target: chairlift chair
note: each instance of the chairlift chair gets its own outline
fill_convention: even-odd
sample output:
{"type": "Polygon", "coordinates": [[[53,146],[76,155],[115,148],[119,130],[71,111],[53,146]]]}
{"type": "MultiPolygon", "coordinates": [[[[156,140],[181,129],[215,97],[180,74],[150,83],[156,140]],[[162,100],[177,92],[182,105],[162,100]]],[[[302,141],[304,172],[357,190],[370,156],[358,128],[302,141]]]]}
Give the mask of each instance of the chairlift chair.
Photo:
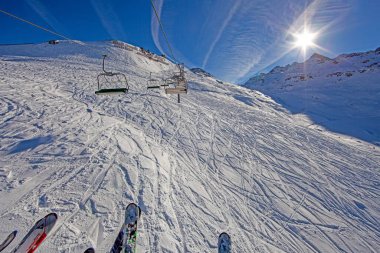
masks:
{"type": "Polygon", "coordinates": [[[158,89],[162,86],[160,81],[157,79],[152,77],[152,72],[150,72],[150,75],[148,80],[147,81],[147,89],[158,89]]]}
{"type": "Polygon", "coordinates": [[[185,77],[184,66],[183,64],[179,64],[178,66],[180,71],[179,72],[168,79],[166,80],[166,84],[167,86],[172,85],[174,85],[174,87],[170,87],[165,89],[166,94],[186,94],[187,92],[187,81],[185,77]]]}
{"type": "Polygon", "coordinates": [[[108,55],[103,55],[103,73],[99,74],[97,77],[98,86],[98,90],[94,93],[97,95],[109,95],[114,94],[127,93],[129,88],[128,82],[126,77],[124,74],[115,72],[110,72],[105,70],[105,59],[108,55]],[[113,85],[116,83],[117,81],[117,85],[113,85]],[[115,82],[115,78],[117,79],[115,82]],[[113,86],[113,87],[109,87],[109,86],[113,86]]]}

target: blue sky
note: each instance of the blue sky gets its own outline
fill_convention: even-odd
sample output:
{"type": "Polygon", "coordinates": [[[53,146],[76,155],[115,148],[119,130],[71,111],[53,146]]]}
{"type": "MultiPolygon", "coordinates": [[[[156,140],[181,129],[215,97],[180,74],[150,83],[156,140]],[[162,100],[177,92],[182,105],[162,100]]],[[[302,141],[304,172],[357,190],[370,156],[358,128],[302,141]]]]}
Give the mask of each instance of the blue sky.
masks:
{"type": "MultiPolygon", "coordinates": [[[[177,59],[190,67],[201,67],[223,80],[242,82],[256,73],[269,70],[276,65],[282,65],[302,60],[305,56],[297,49],[291,50],[294,38],[291,34],[300,30],[307,24],[310,30],[319,33],[316,40],[317,48],[309,49],[306,56],[316,52],[332,57],[341,53],[370,50],[380,47],[380,0],[374,0],[169,0],[154,0],[177,59]]],[[[54,0],[2,0],[0,4],[0,9],[7,11],[76,40],[91,41],[117,39],[152,50],[157,53],[170,55],[148,0],[54,0]]],[[[36,42],[45,41],[56,37],[0,13],[1,44],[36,42]]]]}

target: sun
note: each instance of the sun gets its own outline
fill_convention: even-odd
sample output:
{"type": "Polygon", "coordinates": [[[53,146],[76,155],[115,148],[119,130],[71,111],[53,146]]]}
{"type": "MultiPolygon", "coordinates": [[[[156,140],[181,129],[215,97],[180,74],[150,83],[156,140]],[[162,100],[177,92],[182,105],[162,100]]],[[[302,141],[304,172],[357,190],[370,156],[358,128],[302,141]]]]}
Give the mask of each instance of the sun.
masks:
{"type": "Polygon", "coordinates": [[[303,31],[304,32],[293,34],[294,38],[295,36],[294,46],[300,48],[301,48],[305,53],[307,49],[311,47],[315,47],[316,46],[315,41],[317,37],[317,33],[310,32],[309,30],[305,28],[303,31]]]}

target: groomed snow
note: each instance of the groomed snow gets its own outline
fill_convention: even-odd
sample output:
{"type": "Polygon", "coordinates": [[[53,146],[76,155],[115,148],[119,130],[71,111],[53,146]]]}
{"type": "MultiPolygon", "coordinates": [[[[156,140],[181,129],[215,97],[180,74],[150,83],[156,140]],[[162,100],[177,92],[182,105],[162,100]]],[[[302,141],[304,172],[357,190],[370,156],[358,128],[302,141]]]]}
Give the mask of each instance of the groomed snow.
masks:
{"type": "Polygon", "coordinates": [[[181,104],[176,103],[177,98],[162,91],[147,91],[146,85],[149,72],[167,77],[175,69],[173,65],[164,65],[130,51],[114,47],[108,42],[87,43],[83,45],[63,41],[58,45],[41,44],[37,45],[0,46],[0,224],[0,240],[16,229],[20,232],[8,249],[13,249],[36,220],[53,211],[60,215],[57,224],[38,252],[82,252],[91,245],[99,252],[107,252],[111,247],[121,226],[125,207],[132,201],[142,208],[142,219],[139,227],[138,252],[216,252],[218,236],[223,231],[230,233],[234,252],[377,252],[380,245],[380,183],[380,147],[366,142],[357,142],[320,128],[310,127],[312,123],[306,116],[293,115],[270,98],[258,92],[226,83],[222,84],[210,77],[200,77],[187,71],[190,93],[181,97],[181,104]],[[126,73],[131,87],[129,95],[95,96],[96,76],[101,70],[101,53],[107,53],[106,69],[126,73]]]}

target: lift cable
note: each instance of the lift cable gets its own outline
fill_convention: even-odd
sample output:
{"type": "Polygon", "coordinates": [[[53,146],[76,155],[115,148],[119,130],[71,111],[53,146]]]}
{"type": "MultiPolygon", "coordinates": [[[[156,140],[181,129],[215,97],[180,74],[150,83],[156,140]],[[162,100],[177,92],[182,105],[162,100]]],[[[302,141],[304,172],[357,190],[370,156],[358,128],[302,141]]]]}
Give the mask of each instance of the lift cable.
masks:
{"type": "Polygon", "coordinates": [[[53,31],[41,26],[36,24],[32,22],[19,17],[10,13],[0,9],[0,12],[11,17],[23,22],[31,25],[47,32],[65,39],[68,40],[72,41],[78,44],[83,45],[82,43],[71,39],[65,36],[53,31]]]}
{"type": "Polygon", "coordinates": [[[167,36],[162,23],[159,16],[156,8],[153,2],[153,0],[150,0],[152,7],[154,11],[156,17],[160,26],[161,31],[163,34],[168,47],[172,57],[175,62],[178,63],[178,62],[175,57],[171,46],[170,44],[167,36]]]}
{"type": "MultiPolygon", "coordinates": [[[[4,14],[20,21],[26,23],[44,31],[59,37],[77,44],[83,46],[87,47],[101,54],[102,55],[105,53],[99,49],[95,48],[92,46],[82,41],[78,40],[74,40],[64,35],[63,35],[51,30],[44,27],[36,24],[30,21],[17,16],[4,10],[0,9],[0,12],[4,14]]],[[[128,65],[133,67],[134,68],[139,69],[143,72],[144,72],[148,75],[150,72],[145,69],[142,68],[135,65],[124,62],[125,65],[128,65]]]]}

